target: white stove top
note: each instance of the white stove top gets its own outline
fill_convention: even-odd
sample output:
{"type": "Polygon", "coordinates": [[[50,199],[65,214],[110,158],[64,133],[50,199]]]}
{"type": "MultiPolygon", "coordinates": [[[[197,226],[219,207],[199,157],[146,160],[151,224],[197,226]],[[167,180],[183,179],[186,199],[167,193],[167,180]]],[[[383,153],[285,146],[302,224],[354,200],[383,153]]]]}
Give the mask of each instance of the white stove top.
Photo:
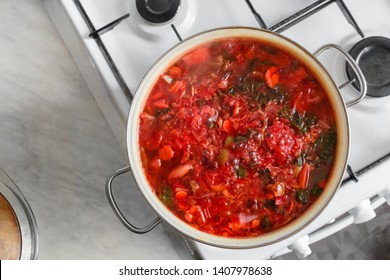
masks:
{"type": "MultiPolygon", "coordinates": [[[[126,0],[79,0],[97,30],[129,12],[130,16],[110,31],[100,37],[130,91],[134,93],[143,76],[155,61],[167,50],[180,41],[171,25],[172,23],[183,39],[208,29],[226,26],[243,26],[260,27],[245,0],[183,0],[177,15],[169,24],[157,26],[149,24],[142,20],[135,7],[134,1],[126,0]]],[[[287,246],[303,254],[308,253],[307,242],[312,243],[351,223],[370,218],[370,209],[377,207],[386,201],[379,194],[390,199],[390,159],[360,177],[358,183],[349,182],[340,189],[331,203],[321,215],[309,226],[297,235],[273,245],[249,250],[229,250],[217,248],[190,241],[192,248],[196,250],[200,257],[208,259],[241,258],[268,258],[288,252],[287,246]],[[366,209],[352,217],[344,214],[356,211],[356,206],[366,204],[366,209]],[[339,216],[343,216],[325,230],[315,231],[339,216]],[[387,194],[383,193],[387,189],[387,194]]],[[[89,38],[90,31],[74,0],[57,0],[55,5],[50,1],[44,0],[51,15],[103,112],[122,146],[124,147],[127,116],[130,104],[109,66],[95,39],[89,38]],[[55,6],[65,12],[66,18],[53,10],[55,6]],[[74,28],[66,28],[65,21],[72,24],[74,28]]],[[[351,132],[351,146],[349,163],[354,170],[358,170],[390,152],[390,96],[381,98],[366,97],[360,104],[348,109],[351,132]]],[[[347,51],[362,38],[347,21],[335,2],[317,13],[281,33],[313,52],[324,44],[333,43],[341,46],[347,51]]],[[[344,0],[366,37],[381,36],[390,38],[390,0],[344,0]]],[[[252,4],[268,26],[272,26],[301,9],[315,2],[311,0],[280,0],[276,1],[262,0],[251,0],[252,4]]],[[[347,81],[345,70],[345,61],[339,56],[333,53],[327,53],[319,57],[334,78],[338,85],[347,81]]],[[[347,101],[357,94],[351,86],[341,90],[347,101]]]]}

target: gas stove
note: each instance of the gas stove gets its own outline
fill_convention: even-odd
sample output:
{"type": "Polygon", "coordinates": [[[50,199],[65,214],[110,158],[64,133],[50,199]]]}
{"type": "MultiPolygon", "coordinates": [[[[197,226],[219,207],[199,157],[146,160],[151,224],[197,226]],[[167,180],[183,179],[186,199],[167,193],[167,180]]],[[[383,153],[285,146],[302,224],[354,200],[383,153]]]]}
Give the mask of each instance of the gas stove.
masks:
{"type": "MultiPolygon", "coordinates": [[[[389,78],[390,64],[390,23],[387,18],[390,13],[390,2],[385,0],[368,1],[364,0],[299,0],[295,1],[285,0],[274,1],[264,0],[201,0],[161,1],[145,0],[43,0],[46,8],[75,60],[91,91],[124,151],[126,150],[126,131],[127,117],[133,95],[146,72],[161,55],[180,41],[192,35],[209,29],[228,26],[245,26],[263,28],[280,33],[313,52],[323,45],[333,43],[350,52],[362,68],[368,84],[368,96],[358,104],[348,109],[351,133],[351,142],[348,171],[345,175],[344,182],[327,208],[316,220],[298,234],[275,244],[259,248],[242,250],[231,250],[213,247],[190,240],[166,227],[176,248],[181,248],[183,255],[204,259],[266,259],[278,257],[292,251],[303,257],[310,254],[310,245],[352,224],[363,223],[375,217],[375,209],[386,202],[390,204],[390,99],[390,82],[389,78]]],[[[338,85],[344,85],[341,91],[346,101],[355,98],[357,93],[353,75],[346,65],[344,58],[334,53],[328,52],[318,57],[338,85]]]]}

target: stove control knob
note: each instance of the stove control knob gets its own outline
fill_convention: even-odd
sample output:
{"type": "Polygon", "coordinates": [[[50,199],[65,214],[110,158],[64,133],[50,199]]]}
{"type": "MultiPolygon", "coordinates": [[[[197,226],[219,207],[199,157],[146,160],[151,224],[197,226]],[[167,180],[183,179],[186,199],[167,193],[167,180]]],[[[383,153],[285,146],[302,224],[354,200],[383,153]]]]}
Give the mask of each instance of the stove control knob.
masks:
{"type": "Polygon", "coordinates": [[[295,252],[299,259],[300,258],[301,259],[306,257],[310,255],[312,252],[309,246],[309,236],[307,235],[300,238],[293,243],[289,246],[287,247],[291,250],[295,252]]]}
{"type": "Polygon", "coordinates": [[[385,199],[388,205],[390,205],[390,187],[389,187],[385,189],[379,194],[379,195],[385,199]]]}
{"type": "Polygon", "coordinates": [[[375,211],[372,209],[371,204],[369,199],[365,199],[367,200],[362,201],[359,205],[349,211],[349,213],[353,216],[354,220],[354,223],[357,224],[363,223],[368,221],[375,217],[376,215],[375,211]]]}
{"type": "Polygon", "coordinates": [[[173,19],[176,15],[180,6],[181,0],[136,0],[136,6],[139,13],[146,21],[152,24],[162,24],[168,22],[173,19]]]}

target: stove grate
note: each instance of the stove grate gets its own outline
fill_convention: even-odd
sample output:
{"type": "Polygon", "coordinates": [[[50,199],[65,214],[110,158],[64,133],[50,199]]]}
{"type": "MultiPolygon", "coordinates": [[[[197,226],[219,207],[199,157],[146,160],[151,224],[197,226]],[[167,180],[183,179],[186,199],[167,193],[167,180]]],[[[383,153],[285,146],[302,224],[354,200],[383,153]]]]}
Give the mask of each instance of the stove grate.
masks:
{"type": "Polygon", "coordinates": [[[268,29],[275,32],[282,32],[293,26],[314,14],[327,7],[331,4],[336,3],[349,23],[353,26],[357,33],[364,39],[364,34],[354,18],[346,5],[343,0],[320,0],[308,6],[294,14],[290,16],[276,24],[268,28],[266,24],[259,13],[255,9],[252,4],[250,0],[245,0],[261,28],[268,29]]]}
{"type": "Polygon", "coordinates": [[[129,17],[129,15],[125,15],[118,19],[113,21],[112,22],[97,30],[92,22],[80,1],[81,0],[74,0],[75,4],[86,23],[90,31],[90,35],[89,36],[95,39],[98,46],[107,62],[115,77],[122,90],[129,101],[131,102],[133,98],[132,94],[115,63],[105,45],[100,36],[101,35],[111,30],[125,19],[129,17]]]}

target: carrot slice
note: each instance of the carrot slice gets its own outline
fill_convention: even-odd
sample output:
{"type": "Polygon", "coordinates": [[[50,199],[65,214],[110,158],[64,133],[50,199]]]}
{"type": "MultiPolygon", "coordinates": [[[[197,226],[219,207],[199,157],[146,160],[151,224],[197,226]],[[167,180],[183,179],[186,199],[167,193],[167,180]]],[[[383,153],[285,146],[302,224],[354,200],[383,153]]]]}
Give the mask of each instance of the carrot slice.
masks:
{"type": "Polygon", "coordinates": [[[310,165],[305,163],[301,170],[297,178],[298,184],[301,189],[306,189],[308,184],[310,171],[310,165]]]}
{"type": "Polygon", "coordinates": [[[274,66],[270,66],[272,67],[268,68],[265,74],[265,79],[267,84],[270,88],[274,88],[279,82],[279,71],[278,67],[274,66]]]}
{"type": "Polygon", "coordinates": [[[173,158],[174,154],[174,152],[172,148],[168,145],[164,145],[163,147],[159,149],[159,155],[162,160],[167,161],[173,158]]]}

